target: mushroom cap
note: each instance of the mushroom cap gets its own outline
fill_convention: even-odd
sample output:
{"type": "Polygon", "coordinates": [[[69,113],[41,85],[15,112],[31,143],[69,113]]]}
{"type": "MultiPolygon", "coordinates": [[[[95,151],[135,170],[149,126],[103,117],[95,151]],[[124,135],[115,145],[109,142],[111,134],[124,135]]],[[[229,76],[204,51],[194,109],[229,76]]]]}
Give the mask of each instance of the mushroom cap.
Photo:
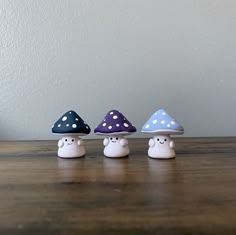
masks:
{"type": "Polygon", "coordinates": [[[141,132],[146,133],[164,134],[168,135],[172,135],[183,134],[184,132],[184,128],[169,114],[163,109],[160,109],[153,114],[144,125],[142,128],[141,132]]]}
{"type": "Polygon", "coordinates": [[[91,130],[88,124],[86,124],[83,120],[75,111],[71,110],[61,116],[55,123],[52,128],[52,133],[56,134],[65,135],[69,135],[67,134],[74,135],[80,135],[80,136],[89,134],[91,130]]]}
{"type": "Polygon", "coordinates": [[[129,135],[135,132],[136,132],[136,128],[132,125],[122,113],[116,110],[112,110],[108,112],[102,122],[95,128],[94,132],[99,135],[129,135]]]}

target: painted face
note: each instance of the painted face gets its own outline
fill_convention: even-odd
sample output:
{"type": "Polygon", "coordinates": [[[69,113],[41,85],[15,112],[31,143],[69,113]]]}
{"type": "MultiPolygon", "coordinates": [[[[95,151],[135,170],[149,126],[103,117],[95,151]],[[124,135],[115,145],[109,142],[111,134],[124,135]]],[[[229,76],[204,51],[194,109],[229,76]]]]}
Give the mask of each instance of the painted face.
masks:
{"type": "Polygon", "coordinates": [[[169,146],[170,141],[170,137],[165,135],[158,135],[160,136],[156,136],[153,138],[157,145],[161,146],[159,147],[164,146],[162,147],[166,146],[169,146]]]}
{"type": "Polygon", "coordinates": [[[73,137],[62,137],[62,141],[64,142],[64,145],[68,145],[68,146],[76,144],[77,140],[77,138],[73,137]]]}
{"type": "Polygon", "coordinates": [[[118,143],[120,139],[119,137],[110,137],[109,139],[110,143],[118,143]]]}

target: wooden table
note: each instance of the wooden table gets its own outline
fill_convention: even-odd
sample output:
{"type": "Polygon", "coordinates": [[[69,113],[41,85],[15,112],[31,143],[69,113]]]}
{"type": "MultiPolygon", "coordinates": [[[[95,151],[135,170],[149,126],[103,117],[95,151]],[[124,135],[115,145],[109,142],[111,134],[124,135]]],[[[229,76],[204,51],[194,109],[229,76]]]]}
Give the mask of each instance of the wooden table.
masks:
{"type": "Polygon", "coordinates": [[[148,139],[129,139],[131,151],[129,158],[121,159],[109,159],[102,156],[102,140],[85,140],[88,155],[84,158],[69,160],[58,159],[56,155],[57,145],[56,141],[0,142],[0,234],[37,234],[94,234],[98,235],[127,234],[143,235],[150,234],[236,234],[236,138],[181,138],[176,140],[176,146],[177,158],[173,160],[153,160],[146,156],[148,139]]]}

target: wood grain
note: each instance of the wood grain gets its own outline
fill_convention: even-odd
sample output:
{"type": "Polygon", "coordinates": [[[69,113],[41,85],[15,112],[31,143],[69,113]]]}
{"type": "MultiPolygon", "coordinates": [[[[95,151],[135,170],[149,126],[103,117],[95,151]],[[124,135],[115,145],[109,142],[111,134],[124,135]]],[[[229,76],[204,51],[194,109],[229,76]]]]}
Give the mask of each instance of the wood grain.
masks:
{"type": "Polygon", "coordinates": [[[159,160],[151,159],[146,156],[148,139],[130,139],[131,155],[126,159],[109,159],[102,156],[102,140],[85,140],[87,151],[86,157],[79,159],[72,159],[64,160],[56,157],[56,141],[1,142],[0,144],[0,234],[103,234],[143,234],[236,234],[236,137],[231,137],[223,138],[179,138],[175,140],[176,146],[177,158],[173,160],[159,160]]]}

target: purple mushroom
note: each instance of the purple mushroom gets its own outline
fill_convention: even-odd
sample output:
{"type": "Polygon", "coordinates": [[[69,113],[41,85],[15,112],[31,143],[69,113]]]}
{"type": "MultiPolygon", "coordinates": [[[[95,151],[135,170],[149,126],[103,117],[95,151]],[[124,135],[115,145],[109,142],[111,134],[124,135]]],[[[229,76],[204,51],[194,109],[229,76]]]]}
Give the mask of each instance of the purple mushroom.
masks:
{"type": "Polygon", "coordinates": [[[129,152],[128,141],[124,136],[129,135],[136,132],[136,128],[131,124],[123,114],[116,110],[112,110],[107,113],[107,114],[101,123],[95,128],[94,132],[98,135],[102,135],[106,136],[103,142],[104,146],[105,146],[104,151],[104,155],[108,157],[123,157],[128,156],[129,152]]]}

